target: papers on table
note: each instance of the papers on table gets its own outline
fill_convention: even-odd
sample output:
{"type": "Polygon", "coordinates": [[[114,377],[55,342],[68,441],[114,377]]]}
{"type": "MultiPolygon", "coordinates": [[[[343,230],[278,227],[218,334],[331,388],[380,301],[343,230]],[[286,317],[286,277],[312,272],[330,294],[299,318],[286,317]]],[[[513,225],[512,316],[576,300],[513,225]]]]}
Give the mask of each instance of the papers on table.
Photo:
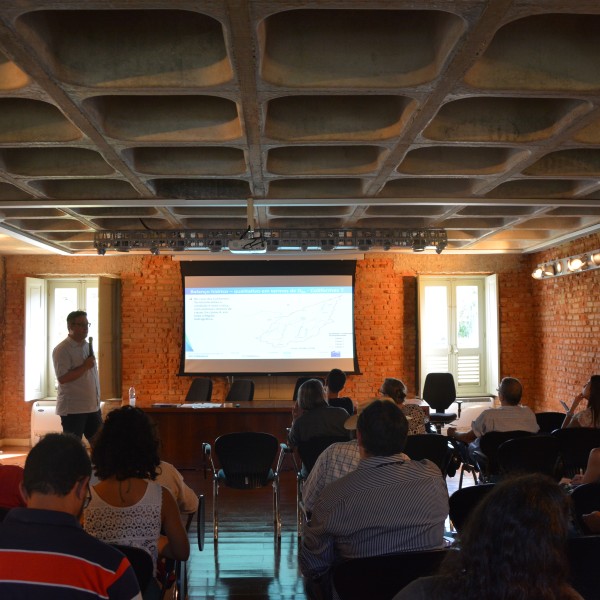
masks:
{"type": "Polygon", "coordinates": [[[206,409],[209,408],[219,408],[223,405],[220,403],[185,403],[178,406],[181,408],[206,409]]]}

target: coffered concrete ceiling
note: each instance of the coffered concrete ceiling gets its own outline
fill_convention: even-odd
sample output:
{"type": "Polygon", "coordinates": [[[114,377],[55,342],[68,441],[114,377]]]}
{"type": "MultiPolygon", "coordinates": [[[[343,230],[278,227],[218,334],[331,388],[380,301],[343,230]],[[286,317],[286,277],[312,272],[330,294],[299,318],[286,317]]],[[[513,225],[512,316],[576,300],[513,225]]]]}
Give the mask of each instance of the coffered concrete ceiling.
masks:
{"type": "MultiPolygon", "coordinates": [[[[449,250],[516,252],[533,251],[600,228],[600,2],[477,0],[219,1],[153,0],[71,1],[21,0],[0,2],[0,232],[17,232],[70,253],[92,253],[95,231],[215,229],[244,230],[247,223],[246,198],[253,198],[255,225],[264,228],[446,228],[449,250]]],[[[14,251],[0,236],[0,253],[14,251]]]]}

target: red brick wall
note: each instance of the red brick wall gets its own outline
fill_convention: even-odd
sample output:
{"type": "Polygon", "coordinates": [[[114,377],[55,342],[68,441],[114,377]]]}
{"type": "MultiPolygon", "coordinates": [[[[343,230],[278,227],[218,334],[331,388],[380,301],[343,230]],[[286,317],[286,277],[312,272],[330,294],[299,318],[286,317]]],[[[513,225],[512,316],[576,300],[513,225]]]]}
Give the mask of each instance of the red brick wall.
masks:
{"type": "MultiPolygon", "coordinates": [[[[536,364],[535,371],[539,410],[561,410],[559,400],[569,401],[578,393],[592,374],[600,374],[600,269],[532,282],[533,326],[531,344],[535,349],[536,364]]],[[[596,234],[530,257],[529,268],[530,274],[537,264],[554,259],[577,255],[588,251],[600,249],[600,234],[596,234]]]]}
{"type": "MultiPolygon", "coordinates": [[[[536,315],[543,296],[538,285],[547,286],[548,282],[536,282],[531,277],[531,258],[515,255],[426,255],[373,253],[357,265],[355,310],[358,353],[362,374],[348,378],[347,394],[362,401],[374,395],[385,376],[396,376],[404,380],[412,396],[416,390],[417,297],[416,275],[445,274],[499,274],[501,374],[519,377],[525,385],[525,399],[530,404],[554,396],[538,389],[540,366],[539,356],[541,335],[536,315]]],[[[1,325],[4,331],[5,345],[0,350],[0,365],[4,372],[0,401],[0,438],[29,438],[30,406],[23,401],[23,376],[24,276],[51,277],[113,275],[122,279],[122,392],[124,397],[129,386],[135,384],[142,406],[158,401],[177,402],[182,400],[190,384],[190,378],[178,376],[182,317],[180,269],[178,263],[165,256],[127,255],[98,257],[11,256],[5,259],[5,271],[0,270],[0,302],[6,302],[1,325]]],[[[214,379],[214,396],[222,399],[226,388],[224,376],[214,379]]],[[[592,340],[581,352],[595,352],[595,344],[592,340]]],[[[583,313],[590,313],[596,309],[587,306],[583,313]]]]}

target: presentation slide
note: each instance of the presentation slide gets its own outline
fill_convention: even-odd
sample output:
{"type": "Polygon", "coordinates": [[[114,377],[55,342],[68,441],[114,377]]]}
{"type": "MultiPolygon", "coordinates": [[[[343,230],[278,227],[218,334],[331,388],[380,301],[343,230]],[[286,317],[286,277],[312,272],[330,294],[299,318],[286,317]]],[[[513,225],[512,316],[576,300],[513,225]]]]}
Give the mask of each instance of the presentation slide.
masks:
{"type": "Polygon", "coordinates": [[[354,371],[353,278],[347,275],[325,276],[298,276],[195,276],[185,277],[185,346],[184,367],[186,372],[203,373],[271,373],[324,372],[336,367],[346,371],[354,371]]]}

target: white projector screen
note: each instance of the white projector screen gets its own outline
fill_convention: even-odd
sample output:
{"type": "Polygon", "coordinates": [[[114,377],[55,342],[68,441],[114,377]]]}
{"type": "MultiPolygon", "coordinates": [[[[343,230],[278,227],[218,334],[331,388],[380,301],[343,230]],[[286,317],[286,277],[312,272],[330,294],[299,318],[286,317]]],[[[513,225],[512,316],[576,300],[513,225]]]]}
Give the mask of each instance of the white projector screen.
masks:
{"type": "Polygon", "coordinates": [[[353,274],[303,275],[276,275],[270,274],[248,275],[211,275],[184,275],[184,339],[182,374],[264,374],[321,373],[337,367],[347,372],[356,372],[355,344],[353,310],[353,274]]]}

